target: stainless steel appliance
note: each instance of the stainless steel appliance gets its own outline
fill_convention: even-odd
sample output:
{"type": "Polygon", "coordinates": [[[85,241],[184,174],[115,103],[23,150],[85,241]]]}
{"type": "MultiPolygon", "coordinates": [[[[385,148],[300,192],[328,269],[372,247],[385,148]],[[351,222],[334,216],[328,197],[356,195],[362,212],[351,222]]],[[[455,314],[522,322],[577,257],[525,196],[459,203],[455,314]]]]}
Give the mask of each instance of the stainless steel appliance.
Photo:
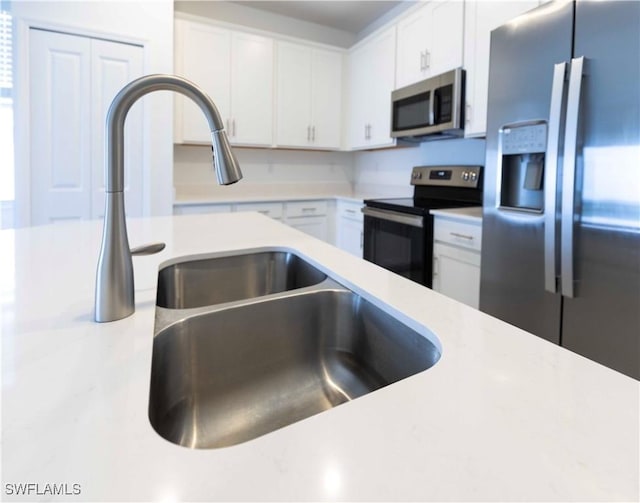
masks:
{"type": "Polygon", "coordinates": [[[391,136],[411,141],[422,141],[447,138],[461,137],[464,133],[464,117],[465,71],[460,68],[442,74],[398,89],[392,92],[391,101],[391,136]]]}
{"type": "Polygon", "coordinates": [[[365,200],[364,215],[364,241],[363,258],[428,287],[432,286],[432,262],[433,218],[429,213],[429,209],[436,209],[471,206],[480,206],[482,202],[482,166],[422,166],[413,168],[410,182],[414,187],[414,198],[379,199],[365,200]]]}
{"type": "Polygon", "coordinates": [[[490,64],[483,225],[480,307],[483,311],[639,380],[640,376],[640,90],[640,1],[554,1],[519,17],[492,32],[490,64]]]}

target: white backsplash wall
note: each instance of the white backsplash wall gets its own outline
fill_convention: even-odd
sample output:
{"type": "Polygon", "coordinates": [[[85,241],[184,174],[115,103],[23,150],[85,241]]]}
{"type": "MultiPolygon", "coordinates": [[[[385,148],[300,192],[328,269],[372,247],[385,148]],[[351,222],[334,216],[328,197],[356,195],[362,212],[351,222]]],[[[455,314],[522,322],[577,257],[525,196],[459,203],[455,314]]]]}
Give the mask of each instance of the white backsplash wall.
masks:
{"type": "Polygon", "coordinates": [[[410,175],[413,167],[423,165],[484,165],[485,157],[485,139],[451,139],[421,143],[416,147],[399,148],[375,151],[364,151],[354,153],[354,189],[355,193],[372,194],[379,196],[413,196],[413,189],[410,185],[410,175]]]}
{"type": "Polygon", "coordinates": [[[353,172],[353,154],[348,152],[330,152],[239,148],[233,148],[245,178],[232,186],[221,186],[217,185],[211,159],[211,148],[207,146],[190,146],[174,145],[174,178],[175,198],[179,201],[194,199],[270,198],[277,197],[351,195],[354,181],[353,172]]]}

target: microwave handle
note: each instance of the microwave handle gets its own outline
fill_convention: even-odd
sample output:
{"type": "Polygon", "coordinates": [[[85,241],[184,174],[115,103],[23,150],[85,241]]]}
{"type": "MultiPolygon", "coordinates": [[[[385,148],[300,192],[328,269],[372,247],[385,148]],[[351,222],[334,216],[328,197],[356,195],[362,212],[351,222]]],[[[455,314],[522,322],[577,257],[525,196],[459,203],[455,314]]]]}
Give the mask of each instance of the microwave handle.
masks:
{"type": "Polygon", "coordinates": [[[429,94],[429,115],[428,119],[429,121],[429,125],[434,125],[435,123],[435,90],[431,90],[429,94]]]}

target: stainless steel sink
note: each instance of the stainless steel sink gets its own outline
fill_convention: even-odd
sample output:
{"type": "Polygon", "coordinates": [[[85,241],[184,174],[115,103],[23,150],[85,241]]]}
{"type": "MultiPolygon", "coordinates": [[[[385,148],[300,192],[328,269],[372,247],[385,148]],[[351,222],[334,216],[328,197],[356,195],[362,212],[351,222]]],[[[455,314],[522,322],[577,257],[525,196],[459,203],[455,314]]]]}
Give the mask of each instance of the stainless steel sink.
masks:
{"type": "Polygon", "coordinates": [[[173,443],[192,448],[218,448],[244,442],[354,399],[429,368],[441,357],[438,349],[426,338],[359,296],[340,287],[330,288],[328,279],[323,288],[215,309],[185,319],[175,314],[176,321],[159,330],[154,338],[149,411],[150,422],[160,435],[173,443]]]}
{"type": "Polygon", "coordinates": [[[291,252],[279,251],[266,251],[223,257],[211,258],[181,262],[164,268],[160,271],[158,280],[157,305],[164,308],[177,309],[193,308],[258,297],[266,295],[310,286],[321,282],[326,279],[326,275],[291,252]]]}

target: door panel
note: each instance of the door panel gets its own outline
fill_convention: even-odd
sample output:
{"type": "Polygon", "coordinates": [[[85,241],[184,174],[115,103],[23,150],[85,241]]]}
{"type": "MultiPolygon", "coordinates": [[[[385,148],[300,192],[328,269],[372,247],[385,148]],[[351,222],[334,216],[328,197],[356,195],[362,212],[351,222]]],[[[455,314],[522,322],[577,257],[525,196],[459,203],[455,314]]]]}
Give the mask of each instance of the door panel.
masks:
{"type": "Polygon", "coordinates": [[[75,220],[89,217],[91,210],[91,183],[89,165],[91,161],[90,122],[90,40],[86,38],[32,29],[29,38],[30,112],[31,222],[32,226],[63,220],[75,220]]]}
{"type": "MultiPolygon", "coordinates": [[[[541,119],[548,120],[554,63],[570,60],[572,42],[573,4],[555,2],[541,7],[492,32],[491,44],[485,173],[480,304],[481,310],[556,343],[560,340],[561,302],[560,295],[546,292],[544,281],[544,215],[511,211],[499,210],[498,184],[500,160],[498,156],[499,130],[503,125],[522,121],[541,119]]],[[[544,209],[555,213],[555,207],[544,209]]]]}
{"type": "Polygon", "coordinates": [[[640,197],[640,95],[637,90],[640,79],[640,2],[578,2],[576,6],[575,57],[586,56],[586,70],[582,85],[582,100],[579,118],[583,135],[577,161],[576,212],[574,246],[575,297],[564,300],[562,346],[640,380],[640,197]]]}

